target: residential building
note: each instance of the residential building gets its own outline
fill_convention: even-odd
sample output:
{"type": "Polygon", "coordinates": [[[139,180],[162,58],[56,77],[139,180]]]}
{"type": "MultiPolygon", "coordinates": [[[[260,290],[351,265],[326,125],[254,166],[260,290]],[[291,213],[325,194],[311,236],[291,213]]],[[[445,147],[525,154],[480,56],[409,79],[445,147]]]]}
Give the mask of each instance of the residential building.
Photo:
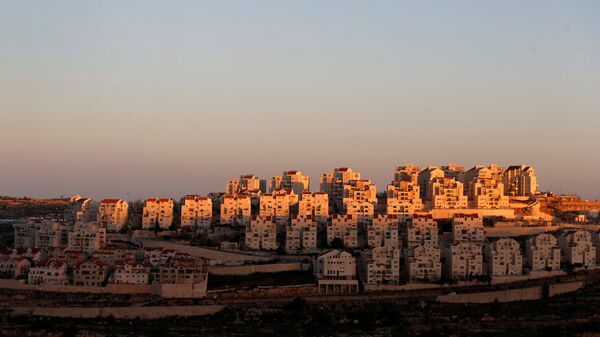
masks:
{"type": "Polygon", "coordinates": [[[184,198],[184,201],[181,210],[181,227],[189,227],[205,229],[209,229],[212,221],[213,204],[211,199],[207,197],[194,195],[189,195],[184,198]]]}
{"type": "Polygon", "coordinates": [[[290,224],[286,229],[286,251],[290,252],[299,251],[313,251],[317,249],[317,240],[318,222],[313,219],[311,215],[305,215],[307,216],[293,214],[291,218],[290,224]]]}
{"type": "Polygon", "coordinates": [[[229,195],[225,195],[223,198],[223,203],[221,204],[220,217],[220,221],[222,224],[226,224],[246,226],[250,222],[251,214],[251,200],[249,196],[243,195],[239,196],[229,195]]]}
{"type": "Polygon", "coordinates": [[[85,198],[78,195],[71,197],[69,207],[69,208],[65,216],[65,220],[73,222],[89,222],[96,221],[98,210],[98,203],[90,198],[85,198]]]}
{"type": "Polygon", "coordinates": [[[406,248],[419,246],[428,247],[438,247],[439,240],[438,229],[438,225],[437,223],[430,214],[415,214],[403,224],[402,233],[403,243],[406,248]]]}
{"type": "Polygon", "coordinates": [[[43,264],[30,268],[28,275],[28,284],[39,285],[68,285],[69,282],[67,274],[67,265],[64,261],[58,260],[50,260],[43,264]]]}
{"type": "Polygon", "coordinates": [[[277,225],[271,216],[252,216],[250,223],[246,228],[245,239],[246,249],[251,250],[275,250],[278,248],[277,239],[277,225]]]}
{"type": "Polygon", "coordinates": [[[451,244],[445,251],[445,258],[444,269],[446,277],[453,279],[469,279],[473,277],[483,276],[483,261],[482,246],[480,243],[470,242],[461,242],[459,243],[451,244]]]}
{"type": "Polygon", "coordinates": [[[173,199],[167,198],[151,198],[147,200],[143,209],[142,222],[142,229],[168,229],[172,226],[173,220],[173,215],[174,203],[173,199]]]}
{"type": "Polygon", "coordinates": [[[592,235],[589,231],[581,230],[571,231],[563,233],[558,239],[558,243],[561,250],[562,262],[564,262],[577,267],[578,266],[586,268],[596,267],[596,248],[593,243],[592,235]]]}
{"type": "Polygon", "coordinates": [[[367,230],[367,239],[369,247],[373,248],[380,247],[393,247],[398,248],[400,247],[399,234],[399,217],[393,214],[383,215],[375,214],[371,222],[368,223],[367,230]]]}
{"type": "Polygon", "coordinates": [[[154,277],[155,281],[161,284],[175,284],[179,285],[190,284],[196,284],[204,282],[207,280],[208,272],[206,261],[202,258],[182,255],[181,256],[169,258],[165,261],[161,262],[158,267],[158,271],[154,277]]]}
{"type": "Polygon", "coordinates": [[[463,181],[463,179],[465,172],[466,172],[464,167],[457,165],[453,163],[451,163],[446,166],[442,166],[440,167],[444,173],[444,177],[449,178],[455,179],[457,181],[463,181]]]}
{"type": "Polygon", "coordinates": [[[283,176],[274,176],[271,181],[270,188],[270,193],[283,189],[289,189],[293,190],[294,194],[302,198],[303,193],[309,191],[310,182],[310,178],[302,174],[302,172],[294,170],[283,172],[283,176]]]}
{"type": "Polygon", "coordinates": [[[468,198],[463,193],[463,184],[453,178],[435,178],[430,182],[429,191],[429,198],[430,209],[451,209],[468,208],[468,198]]]}
{"type": "Polygon", "coordinates": [[[434,166],[429,166],[418,174],[418,182],[420,189],[420,196],[423,201],[429,200],[430,194],[430,186],[432,181],[439,178],[444,178],[444,172],[441,168],[434,166]]]}
{"type": "Polygon", "coordinates": [[[289,222],[290,212],[290,206],[297,203],[298,201],[297,197],[291,189],[283,189],[273,192],[260,195],[259,210],[259,216],[264,217],[271,216],[276,223],[285,226],[289,222]]]}
{"type": "Polygon", "coordinates": [[[80,262],[73,270],[73,284],[77,286],[81,286],[100,287],[105,285],[107,281],[108,277],[108,265],[96,259],[91,259],[86,261],[80,262]]]}
{"type": "Polygon", "coordinates": [[[387,206],[386,204],[387,214],[405,215],[407,217],[423,209],[423,204],[420,195],[420,188],[418,184],[412,180],[396,180],[387,186],[387,206]]]}
{"type": "Polygon", "coordinates": [[[452,220],[452,243],[469,242],[483,243],[485,240],[485,233],[482,218],[477,214],[468,214],[456,213],[452,220]]]}
{"type": "Polygon", "coordinates": [[[68,235],[71,230],[73,226],[64,222],[44,221],[36,225],[35,236],[35,247],[43,249],[56,248],[54,247],[65,248],[68,244],[68,235]]]}
{"type": "Polygon", "coordinates": [[[526,245],[527,266],[530,271],[555,271],[560,270],[561,258],[561,250],[559,246],[556,237],[551,234],[546,233],[542,233],[528,239],[526,245]]]}
{"type": "Polygon", "coordinates": [[[334,249],[323,253],[315,258],[313,270],[318,283],[318,292],[331,293],[349,293],[358,291],[358,281],[356,275],[356,259],[348,252],[334,249]]]}
{"type": "Polygon", "coordinates": [[[440,249],[435,245],[416,245],[409,247],[404,250],[404,258],[405,262],[403,271],[404,277],[407,283],[422,282],[433,282],[441,280],[442,267],[440,253],[440,249]]]}
{"type": "Polygon", "coordinates": [[[400,278],[400,249],[392,246],[388,246],[386,247],[378,247],[371,249],[364,254],[363,259],[363,274],[364,282],[369,285],[392,284],[399,284],[400,278]]]}
{"type": "Polygon", "coordinates": [[[505,209],[509,208],[509,197],[504,194],[504,187],[503,183],[491,178],[480,178],[471,180],[469,184],[469,190],[471,201],[471,208],[490,209],[505,209]]]}
{"type": "Polygon", "coordinates": [[[328,245],[332,244],[333,240],[337,238],[341,240],[346,248],[356,248],[359,246],[358,239],[358,220],[356,216],[350,215],[342,215],[334,214],[330,222],[327,227],[327,241],[328,245]]]}
{"type": "Polygon", "coordinates": [[[521,275],[523,271],[523,256],[522,256],[519,243],[515,240],[510,238],[502,238],[493,241],[485,245],[485,255],[488,273],[491,277],[498,276],[510,276],[521,275]]]}
{"type": "Polygon", "coordinates": [[[538,187],[536,174],[534,169],[529,166],[519,165],[521,166],[511,166],[506,169],[503,176],[503,181],[505,193],[510,196],[527,196],[536,195],[538,187]]]}
{"type": "Polygon", "coordinates": [[[418,176],[422,169],[421,167],[416,166],[412,164],[408,164],[404,166],[399,166],[395,169],[394,176],[394,181],[401,181],[406,180],[411,181],[414,185],[418,185],[418,176]]]}
{"type": "Polygon", "coordinates": [[[127,202],[121,199],[105,199],[100,202],[98,210],[97,221],[99,225],[107,229],[107,231],[119,232],[127,225],[128,215],[128,209],[129,207],[127,202]]]}
{"type": "Polygon", "coordinates": [[[130,259],[128,260],[122,260],[116,261],[113,276],[113,282],[119,284],[148,284],[150,280],[150,276],[152,265],[148,262],[130,259]]]}
{"type": "Polygon", "coordinates": [[[304,192],[298,204],[298,216],[310,216],[316,221],[320,223],[326,223],[329,216],[329,201],[328,194],[321,192],[304,192]]]}
{"type": "Polygon", "coordinates": [[[375,204],[367,201],[363,201],[357,200],[350,198],[344,198],[343,208],[346,215],[352,216],[358,220],[361,224],[365,224],[372,219],[375,212],[375,204]]]}
{"type": "Polygon", "coordinates": [[[339,168],[335,168],[333,171],[323,174],[320,179],[320,191],[328,194],[330,203],[335,213],[340,212],[343,208],[343,202],[345,190],[344,186],[354,180],[360,180],[360,173],[354,171],[350,168],[343,167],[339,168]]]}
{"type": "Polygon", "coordinates": [[[266,191],[266,181],[260,179],[256,176],[251,174],[243,175],[238,179],[233,179],[228,182],[225,189],[227,194],[232,195],[236,195],[244,192],[256,194],[265,193],[266,191]]]}
{"type": "Polygon", "coordinates": [[[73,231],[68,234],[68,249],[79,250],[90,253],[103,247],[106,243],[106,228],[105,228],[93,223],[76,223],[73,229],[73,231]]]}
{"type": "Polygon", "coordinates": [[[32,263],[29,259],[21,257],[0,257],[0,278],[4,279],[8,279],[21,278],[26,277],[32,264],[32,263]]]}

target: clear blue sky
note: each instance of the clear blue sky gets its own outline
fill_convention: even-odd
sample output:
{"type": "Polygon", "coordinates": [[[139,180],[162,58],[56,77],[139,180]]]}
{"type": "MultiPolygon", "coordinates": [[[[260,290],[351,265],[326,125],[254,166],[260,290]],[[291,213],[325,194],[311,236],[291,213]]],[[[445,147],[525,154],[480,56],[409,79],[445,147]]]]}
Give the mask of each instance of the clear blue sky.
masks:
{"type": "Polygon", "coordinates": [[[250,172],[265,178],[293,168],[311,175],[313,189],[318,187],[318,175],[336,166],[351,166],[376,182],[380,190],[392,179],[394,166],[410,162],[422,165],[455,162],[468,167],[476,163],[529,164],[537,169],[542,189],[600,199],[600,1],[175,1],[0,1],[0,195],[56,196],[77,193],[98,197],[173,196],[223,190],[226,179],[250,172]]]}

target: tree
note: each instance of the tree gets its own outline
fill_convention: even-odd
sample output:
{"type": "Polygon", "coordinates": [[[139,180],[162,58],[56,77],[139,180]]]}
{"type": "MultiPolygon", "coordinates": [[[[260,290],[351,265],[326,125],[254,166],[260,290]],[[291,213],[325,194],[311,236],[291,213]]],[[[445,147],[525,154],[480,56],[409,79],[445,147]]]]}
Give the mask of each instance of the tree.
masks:
{"type": "Polygon", "coordinates": [[[331,242],[330,246],[332,247],[330,248],[340,249],[344,249],[345,247],[343,240],[340,238],[334,238],[331,242]]]}

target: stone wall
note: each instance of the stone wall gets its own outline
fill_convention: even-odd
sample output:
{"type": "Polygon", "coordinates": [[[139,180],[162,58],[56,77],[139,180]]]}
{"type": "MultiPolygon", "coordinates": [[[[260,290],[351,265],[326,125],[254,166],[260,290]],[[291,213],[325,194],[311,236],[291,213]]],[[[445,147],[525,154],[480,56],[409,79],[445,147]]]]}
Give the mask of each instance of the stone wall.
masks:
{"type": "MultiPolygon", "coordinates": [[[[437,296],[437,301],[444,303],[491,303],[497,300],[499,302],[507,302],[527,300],[538,300],[543,298],[543,286],[538,286],[536,287],[531,287],[515,289],[495,291],[474,293],[447,295],[443,295],[437,296]]],[[[584,282],[579,281],[575,282],[551,285],[549,287],[549,295],[550,297],[561,294],[576,291],[584,286],[584,282]]]]}
{"type": "Polygon", "coordinates": [[[248,275],[254,273],[271,273],[287,271],[300,271],[304,270],[304,269],[301,263],[279,263],[275,264],[268,264],[250,265],[240,266],[218,267],[209,267],[209,273],[216,275],[248,275]]]}
{"type": "Polygon", "coordinates": [[[80,286],[42,285],[32,285],[23,283],[18,280],[6,279],[0,279],[0,288],[49,292],[74,293],[114,294],[153,294],[152,285],[140,285],[118,284],[109,284],[105,287],[80,286]]]}
{"type": "Polygon", "coordinates": [[[208,315],[216,313],[222,310],[226,306],[222,305],[198,305],[194,306],[166,306],[144,307],[15,307],[11,308],[11,314],[15,316],[40,316],[70,318],[86,318],[113,317],[117,319],[153,319],[176,316],[184,317],[208,315]]]}
{"type": "Polygon", "coordinates": [[[216,298],[245,298],[268,297],[291,297],[313,295],[317,292],[317,286],[313,284],[306,285],[285,286],[273,287],[258,287],[253,289],[243,290],[212,290],[207,292],[207,297],[211,299],[216,298]]]}

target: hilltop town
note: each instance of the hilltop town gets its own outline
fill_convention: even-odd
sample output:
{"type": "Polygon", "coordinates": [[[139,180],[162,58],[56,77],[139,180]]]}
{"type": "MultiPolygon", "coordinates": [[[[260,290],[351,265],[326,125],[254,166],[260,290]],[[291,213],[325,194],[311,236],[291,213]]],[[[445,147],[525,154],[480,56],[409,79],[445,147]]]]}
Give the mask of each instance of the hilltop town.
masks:
{"type": "MultiPolygon", "coordinates": [[[[225,192],[186,196],[180,200],[162,197],[149,198],[142,204],[114,198],[97,201],[80,196],[52,201],[43,215],[35,213],[4,221],[12,226],[12,241],[0,250],[0,288],[57,292],[125,294],[142,294],[167,298],[198,298],[230,296],[217,289],[225,287],[229,292],[243,294],[248,285],[265,287],[264,296],[298,296],[318,294],[346,294],[436,288],[455,284],[506,283],[565,275],[574,270],[595,270],[600,257],[599,202],[581,200],[575,196],[561,196],[539,192],[535,170],[529,166],[478,166],[468,169],[455,165],[422,168],[410,164],[395,168],[392,181],[383,193],[378,193],[375,184],[350,168],[342,167],[323,174],[319,181],[319,191],[310,191],[310,178],[299,171],[288,171],[267,181],[248,173],[225,183],[225,192]]],[[[4,198],[3,211],[20,202],[4,198]]]]}

